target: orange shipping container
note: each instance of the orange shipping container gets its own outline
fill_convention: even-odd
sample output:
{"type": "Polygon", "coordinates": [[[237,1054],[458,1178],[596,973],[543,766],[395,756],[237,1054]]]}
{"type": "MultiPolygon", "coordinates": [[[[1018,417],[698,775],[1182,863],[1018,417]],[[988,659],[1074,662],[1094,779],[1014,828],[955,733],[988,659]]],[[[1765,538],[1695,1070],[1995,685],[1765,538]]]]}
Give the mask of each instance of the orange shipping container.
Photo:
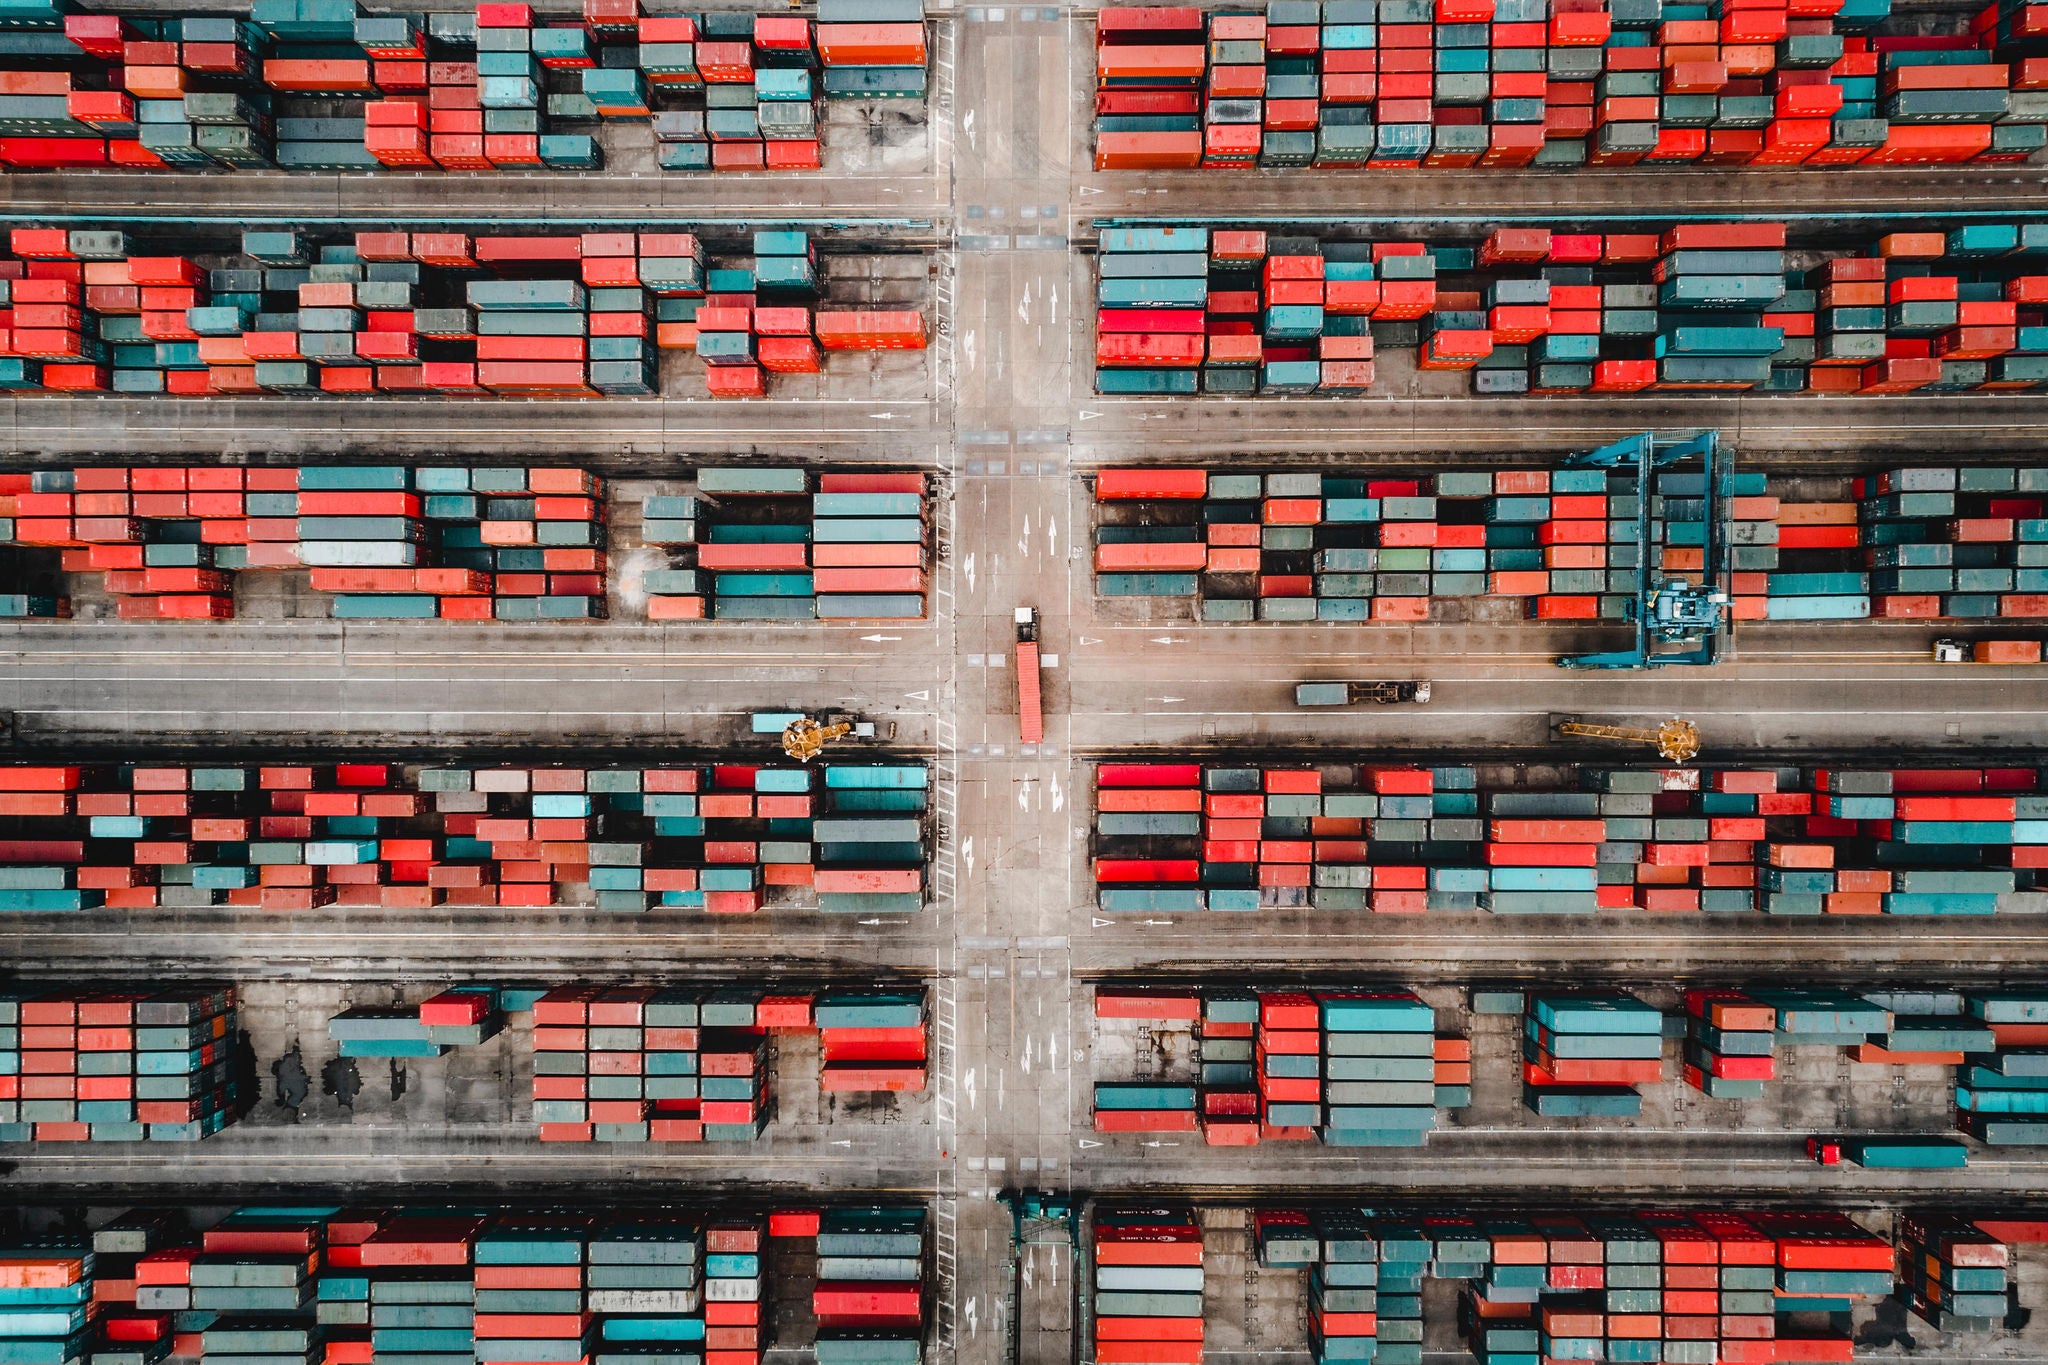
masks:
{"type": "Polygon", "coordinates": [[[1096,478],[1096,496],[1099,501],[1129,498],[1201,498],[1206,494],[1207,471],[1198,469],[1178,469],[1162,470],[1131,468],[1109,468],[1098,471],[1096,478]]]}
{"type": "MultiPolygon", "coordinates": [[[[920,23],[893,23],[889,24],[819,24],[816,28],[816,46],[825,65],[879,65],[924,66],[928,57],[924,25],[920,23]]],[[[1197,46],[1198,61],[1204,50],[1197,46]]]]}
{"type": "Polygon", "coordinates": [[[844,568],[813,568],[813,589],[820,593],[924,593],[926,585],[923,569],[914,567],[848,567],[844,568]]]}
{"type": "Polygon", "coordinates": [[[1193,168],[1200,165],[1202,156],[1202,133],[1191,132],[1102,132],[1097,135],[1095,161],[1096,170],[1136,170],[1193,168]]]}
{"type": "Polygon", "coordinates": [[[1978,641],[1973,647],[1974,662],[1992,664],[2034,664],[2042,662],[2043,646],[2040,640],[2005,640],[2001,641],[1978,641]]]}
{"type": "Polygon", "coordinates": [[[875,544],[827,543],[812,546],[811,562],[816,568],[889,567],[922,567],[924,560],[924,547],[913,543],[879,543],[875,544]]]}
{"type": "Polygon", "coordinates": [[[377,90],[368,61],[339,59],[304,60],[300,59],[269,59],[263,63],[263,78],[266,84],[280,90],[314,93],[373,93],[377,90]]]}
{"type": "Polygon", "coordinates": [[[1096,554],[1096,572],[1139,571],[1200,571],[1206,566],[1209,550],[1202,542],[1139,542],[1098,544],[1096,554]]]}
{"type": "Polygon", "coordinates": [[[798,543],[769,543],[757,544],[735,543],[713,543],[698,546],[698,563],[700,568],[713,571],[742,569],[753,570],[799,570],[805,568],[805,546],[798,543]]]}
{"type": "Polygon", "coordinates": [[[923,349],[927,343],[922,313],[914,311],[881,312],[877,311],[820,310],[815,319],[815,330],[819,346],[825,350],[923,349]]]}

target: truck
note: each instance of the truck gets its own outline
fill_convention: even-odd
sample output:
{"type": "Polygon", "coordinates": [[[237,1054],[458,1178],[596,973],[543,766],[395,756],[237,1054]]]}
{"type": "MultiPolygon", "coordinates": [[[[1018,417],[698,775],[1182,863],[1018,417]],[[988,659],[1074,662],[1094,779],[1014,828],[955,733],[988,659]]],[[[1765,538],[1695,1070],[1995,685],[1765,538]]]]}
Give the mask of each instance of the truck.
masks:
{"type": "Polygon", "coordinates": [[[1952,1169],[1966,1167],[1969,1151],[1962,1142],[1951,1138],[1913,1135],[1867,1135],[1852,1137],[1817,1135],[1807,1138],[1807,1156],[1818,1164],[1832,1166],[1846,1163],[1868,1169],[1952,1169]]]}
{"type": "Polygon", "coordinates": [[[1314,707],[1377,704],[1428,703],[1431,695],[1431,684],[1427,681],[1382,680],[1378,681],[1325,681],[1300,683],[1295,690],[1295,704],[1301,707],[1314,707]]]}
{"type": "Polygon", "coordinates": [[[1032,607],[1022,606],[1015,608],[1017,681],[1020,741],[1029,744],[1041,743],[1044,737],[1041,692],[1041,669],[1036,610],[1032,607]]]}

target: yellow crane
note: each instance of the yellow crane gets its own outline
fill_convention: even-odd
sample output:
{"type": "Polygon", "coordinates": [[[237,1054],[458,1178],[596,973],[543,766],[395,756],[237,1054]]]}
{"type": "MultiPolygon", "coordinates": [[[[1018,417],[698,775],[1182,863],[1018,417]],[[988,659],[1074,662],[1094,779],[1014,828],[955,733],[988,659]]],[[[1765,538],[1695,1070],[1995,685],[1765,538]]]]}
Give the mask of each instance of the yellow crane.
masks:
{"type": "Polygon", "coordinates": [[[800,716],[785,727],[782,733],[782,747],[787,756],[798,762],[808,762],[818,757],[829,742],[852,732],[852,722],[841,722],[825,726],[810,716],[800,716]]]}
{"type": "Polygon", "coordinates": [[[1673,718],[1662,722],[1654,729],[1597,724],[1571,719],[1560,722],[1556,728],[1557,735],[1570,737],[1613,740],[1654,746],[1661,757],[1674,763],[1687,763],[1698,755],[1701,745],[1700,733],[1695,722],[1682,718],[1673,718]]]}

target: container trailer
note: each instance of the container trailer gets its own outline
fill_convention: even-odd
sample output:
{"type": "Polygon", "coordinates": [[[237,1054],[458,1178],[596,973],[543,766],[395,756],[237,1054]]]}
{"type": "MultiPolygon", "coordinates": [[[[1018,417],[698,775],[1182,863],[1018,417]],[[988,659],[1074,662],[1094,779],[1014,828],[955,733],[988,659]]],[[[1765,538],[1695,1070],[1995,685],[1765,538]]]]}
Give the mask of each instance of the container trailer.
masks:
{"type": "Polygon", "coordinates": [[[1383,680],[1370,682],[1306,682],[1297,685],[1294,692],[1295,704],[1300,707],[1319,707],[1352,705],[1425,704],[1431,699],[1431,687],[1428,681],[1383,680]]]}
{"type": "Polygon", "coordinates": [[[1044,733],[1040,683],[1041,666],[1039,649],[1037,613],[1034,607],[1017,607],[1014,612],[1017,643],[1017,679],[1020,737],[1023,743],[1036,744],[1043,741],[1044,733]]]}

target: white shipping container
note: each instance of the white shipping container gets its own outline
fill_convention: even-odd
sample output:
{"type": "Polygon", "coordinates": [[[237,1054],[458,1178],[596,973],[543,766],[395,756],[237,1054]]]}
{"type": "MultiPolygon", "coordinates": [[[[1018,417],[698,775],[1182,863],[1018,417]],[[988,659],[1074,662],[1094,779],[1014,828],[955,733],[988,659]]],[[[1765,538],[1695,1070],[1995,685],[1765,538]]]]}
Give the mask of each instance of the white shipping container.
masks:
{"type": "Polygon", "coordinates": [[[1097,1289],[1143,1292],[1202,1292],[1204,1284],[1203,1267],[1142,1266],[1123,1266],[1101,1265],[1096,1268],[1097,1289]]]}
{"type": "Polygon", "coordinates": [[[736,1277],[732,1278],[709,1278],[705,1284],[705,1301],[719,1303],[758,1302],[760,1298],[760,1279],[756,1277],[736,1277]]]}
{"type": "Polygon", "coordinates": [[[692,1289],[684,1290],[636,1289],[632,1290],[592,1290],[587,1293],[589,1311],[594,1313],[695,1314],[702,1305],[699,1291],[692,1289]]]}
{"type": "Polygon", "coordinates": [[[420,562],[420,546],[409,542],[383,541],[300,541],[298,545],[301,562],[310,567],[406,568],[418,567],[420,562]]]}

